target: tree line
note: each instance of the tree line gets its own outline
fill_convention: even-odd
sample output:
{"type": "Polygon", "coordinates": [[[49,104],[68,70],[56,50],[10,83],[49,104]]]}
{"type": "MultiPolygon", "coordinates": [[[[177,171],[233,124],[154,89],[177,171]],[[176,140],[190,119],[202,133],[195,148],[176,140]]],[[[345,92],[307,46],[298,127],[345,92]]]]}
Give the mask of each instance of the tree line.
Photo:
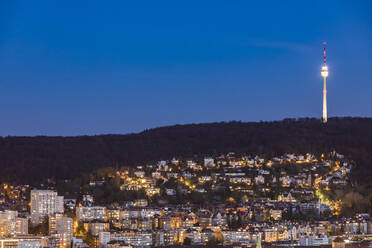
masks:
{"type": "Polygon", "coordinates": [[[0,138],[0,181],[5,182],[36,185],[48,179],[56,180],[71,179],[104,167],[134,166],[138,164],[154,163],[159,160],[175,157],[188,157],[193,158],[227,153],[232,151],[241,154],[247,154],[269,156],[281,155],[285,153],[312,153],[317,155],[335,150],[353,160],[355,167],[353,171],[353,184],[368,184],[368,175],[372,175],[372,118],[330,118],[327,124],[322,124],[319,119],[310,118],[286,119],[281,121],[265,122],[227,122],[200,124],[179,125],[150,129],[136,134],[63,137],[38,136],[34,137],[18,137],[10,136],[0,138]]]}

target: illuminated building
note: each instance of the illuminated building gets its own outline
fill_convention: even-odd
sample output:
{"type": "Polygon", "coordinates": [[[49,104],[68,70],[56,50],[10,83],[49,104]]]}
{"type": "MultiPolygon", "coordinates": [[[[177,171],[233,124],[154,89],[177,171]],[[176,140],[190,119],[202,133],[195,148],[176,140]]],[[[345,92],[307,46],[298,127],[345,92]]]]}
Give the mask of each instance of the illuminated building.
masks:
{"type": "Polygon", "coordinates": [[[119,213],[121,213],[120,209],[107,209],[107,216],[109,221],[119,221],[121,218],[121,214],[119,213]]]}
{"type": "Polygon", "coordinates": [[[139,207],[146,207],[148,205],[148,201],[145,199],[138,199],[134,200],[134,206],[139,207]]]}
{"type": "Polygon", "coordinates": [[[106,213],[106,207],[97,206],[87,207],[82,206],[76,208],[76,215],[78,220],[81,221],[85,222],[95,220],[106,221],[107,218],[106,213]]]}
{"type": "Polygon", "coordinates": [[[142,230],[146,230],[144,231],[151,230],[152,230],[153,226],[153,220],[149,218],[140,218],[142,219],[137,219],[137,229],[142,230]]]}
{"type": "Polygon", "coordinates": [[[73,219],[68,217],[63,216],[63,214],[56,214],[52,216],[49,216],[49,234],[53,234],[59,238],[61,247],[70,247],[71,242],[73,234],[73,219]]]}
{"type": "Polygon", "coordinates": [[[249,232],[239,231],[223,231],[222,234],[224,242],[229,245],[236,243],[247,245],[250,243],[249,240],[249,232]]]}
{"type": "Polygon", "coordinates": [[[101,247],[105,247],[107,244],[108,243],[110,242],[111,238],[110,232],[100,232],[99,235],[99,242],[101,246],[101,247]]]}
{"type": "Polygon", "coordinates": [[[42,246],[42,238],[40,237],[23,236],[25,237],[9,238],[0,238],[0,248],[41,248],[42,246]]]}
{"type": "Polygon", "coordinates": [[[177,237],[177,231],[175,229],[171,229],[164,232],[164,244],[167,245],[174,245],[177,241],[178,240],[177,237]]]}
{"type": "Polygon", "coordinates": [[[28,233],[28,219],[26,218],[17,217],[16,220],[16,226],[15,235],[27,235],[28,233]]]}
{"type": "Polygon", "coordinates": [[[296,199],[290,194],[292,193],[285,192],[281,194],[278,197],[278,201],[281,202],[296,202],[296,199]]]}
{"type": "Polygon", "coordinates": [[[63,201],[64,197],[63,196],[59,196],[58,197],[57,192],[49,190],[31,190],[31,219],[32,223],[36,224],[41,223],[43,217],[57,213],[63,213],[64,211],[63,201]]]}
{"type": "Polygon", "coordinates": [[[89,232],[94,236],[98,236],[100,232],[104,232],[109,231],[110,225],[109,227],[109,223],[105,222],[94,221],[90,222],[84,223],[84,229],[89,232]]]}
{"type": "Polygon", "coordinates": [[[19,235],[27,235],[28,233],[28,222],[26,218],[22,218],[18,217],[18,212],[16,211],[7,210],[3,211],[0,211],[0,236],[4,236],[9,237],[19,235]]]}
{"type": "Polygon", "coordinates": [[[215,167],[214,159],[212,158],[204,158],[204,165],[205,167],[209,167],[211,168],[215,167]]]}
{"type": "Polygon", "coordinates": [[[162,231],[154,231],[153,234],[153,238],[152,236],[153,242],[153,246],[163,246],[165,241],[164,240],[164,232],[162,231]]]}
{"type": "Polygon", "coordinates": [[[282,217],[282,210],[277,210],[271,209],[270,212],[270,216],[275,220],[280,220],[282,217]]]}
{"type": "Polygon", "coordinates": [[[7,210],[3,211],[0,211],[0,236],[13,236],[15,235],[16,223],[17,211],[14,211],[7,210]]]}
{"type": "Polygon", "coordinates": [[[152,233],[144,232],[119,232],[117,233],[111,233],[111,241],[124,241],[126,244],[138,247],[151,246],[153,242],[152,237],[152,233]]]}

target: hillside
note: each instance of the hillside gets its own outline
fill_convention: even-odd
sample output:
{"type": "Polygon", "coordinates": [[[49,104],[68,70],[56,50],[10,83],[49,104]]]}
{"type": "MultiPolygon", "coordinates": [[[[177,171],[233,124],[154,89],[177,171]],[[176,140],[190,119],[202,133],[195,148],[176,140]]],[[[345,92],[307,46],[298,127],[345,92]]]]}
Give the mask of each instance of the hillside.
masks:
{"type": "Polygon", "coordinates": [[[74,177],[100,167],[113,166],[132,166],[138,163],[152,162],[162,159],[169,159],[175,156],[215,155],[232,151],[239,153],[269,155],[282,154],[287,152],[300,153],[305,153],[309,152],[317,154],[330,151],[334,149],[356,161],[357,165],[354,171],[354,180],[358,183],[366,183],[372,174],[372,118],[331,118],[325,126],[317,119],[286,120],[271,122],[239,122],[200,124],[178,125],[147,130],[137,134],[64,137],[8,137],[0,138],[0,180],[10,182],[14,181],[33,184],[47,178],[54,178],[61,179],[74,177]]]}

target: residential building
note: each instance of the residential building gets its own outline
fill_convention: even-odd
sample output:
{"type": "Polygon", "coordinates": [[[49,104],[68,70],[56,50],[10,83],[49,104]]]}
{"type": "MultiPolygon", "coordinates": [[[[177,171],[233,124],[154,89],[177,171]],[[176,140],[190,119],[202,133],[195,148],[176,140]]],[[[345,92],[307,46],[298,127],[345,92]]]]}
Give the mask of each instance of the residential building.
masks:
{"type": "Polygon", "coordinates": [[[64,208],[63,204],[64,202],[64,198],[63,196],[59,196],[58,197],[57,192],[49,190],[31,190],[31,219],[32,223],[36,224],[41,223],[42,219],[43,218],[56,213],[62,213],[64,212],[64,208]]]}

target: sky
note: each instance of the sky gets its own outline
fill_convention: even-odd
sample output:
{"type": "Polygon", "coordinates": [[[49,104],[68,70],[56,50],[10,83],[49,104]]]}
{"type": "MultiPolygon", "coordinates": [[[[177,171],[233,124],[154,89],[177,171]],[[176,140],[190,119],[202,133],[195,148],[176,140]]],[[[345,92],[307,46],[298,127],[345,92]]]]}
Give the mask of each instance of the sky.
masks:
{"type": "Polygon", "coordinates": [[[372,14],[372,1],[345,0],[313,1],[218,1],[140,1],[20,1],[0,1],[0,136],[31,136],[40,135],[65,136],[139,132],[145,129],[168,125],[228,121],[267,121],[301,117],[322,117],[322,80],[320,73],[322,62],[322,42],[327,41],[327,62],[330,72],[327,80],[329,116],[372,116],[372,14]]]}

